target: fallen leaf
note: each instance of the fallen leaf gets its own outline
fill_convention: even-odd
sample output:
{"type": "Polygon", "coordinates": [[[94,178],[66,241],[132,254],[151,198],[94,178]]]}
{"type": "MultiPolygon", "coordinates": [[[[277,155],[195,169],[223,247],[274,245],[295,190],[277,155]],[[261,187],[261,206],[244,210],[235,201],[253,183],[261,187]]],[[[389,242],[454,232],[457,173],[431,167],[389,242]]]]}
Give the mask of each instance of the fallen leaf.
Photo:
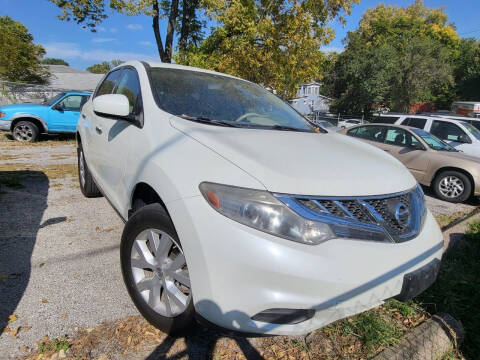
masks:
{"type": "Polygon", "coordinates": [[[74,274],[73,277],[75,279],[79,279],[80,276],[78,274],[74,274]]]}
{"type": "Polygon", "coordinates": [[[105,354],[100,356],[99,356],[97,360],[109,360],[109,356],[105,354]]]}
{"type": "Polygon", "coordinates": [[[46,299],[42,299],[42,303],[46,304],[47,302],[48,304],[48,300],[46,299]]]}
{"type": "Polygon", "coordinates": [[[68,223],[71,222],[71,218],[67,218],[65,221],[68,223]]]}
{"type": "Polygon", "coordinates": [[[41,268],[46,264],[44,263],[40,263],[39,266],[41,268]]]}
{"type": "Polygon", "coordinates": [[[100,231],[100,227],[98,226],[96,226],[95,229],[95,231],[98,231],[96,232],[100,231]]]}
{"type": "Polygon", "coordinates": [[[14,322],[18,320],[18,316],[14,314],[10,314],[8,318],[9,318],[8,323],[10,323],[14,322]]]}
{"type": "Polygon", "coordinates": [[[26,325],[25,326],[21,326],[20,329],[22,332],[25,331],[27,331],[31,329],[32,327],[33,326],[26,325]]]}
{"type": "Polygon", "coordinates": [[[67,314],[63,313],[65,314],[62,314],[61,317],[62,319],[66,319],[67,318],[67,314]]]}

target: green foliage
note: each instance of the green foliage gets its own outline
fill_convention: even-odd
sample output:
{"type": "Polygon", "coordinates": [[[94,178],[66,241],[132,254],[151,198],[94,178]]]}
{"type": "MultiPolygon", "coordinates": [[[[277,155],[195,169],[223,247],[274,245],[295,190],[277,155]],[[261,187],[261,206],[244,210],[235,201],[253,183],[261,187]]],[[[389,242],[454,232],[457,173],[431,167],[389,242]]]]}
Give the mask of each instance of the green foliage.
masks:
{"type": "Polygon", "coordinates": [[[421,301],[430,313],[445,312],[450,314],[462,322],[465,328],[465,340],[461,347],[461,351],[466,358],[475,359],[480,353],[480,314],[478,306],[480,302],[480,220],[470,223],[465,234],[465,241],[460,243],[458,247],[445,254],[436,283],[424,293],[418,297],[416,301],[421,301]]]}
{"type": "Polygon", "coordinates": [[[448,18],[442,9],[431,9],[424,6],[422,0],[418,0],[412,5],[405,8],[380,4],[375,8],[367,10],[362,18],[358,29],[347,34],[345,51],[339,55],[332,71],[327,74],[325,82],[329,95],[337,99],[334,105],[341,112],[369,112],[379,105],[385,105],[395,111],[409,111],[410,104],[428,101],[437,101],[447,103],[451,98],[450,92],[453,87],[453,63],[459,52],[460,40],[453,25],[447,23],[448,18]]]}
{"type": "Polygon", "coordinates": [[[455,69],[456,91],[456,95],[459,100],[465,100],[478,101],[480,98],[480,43],[474,39],[470,38],[461,40],[459,54],[455,62],[456,71],[455,69]]]}
{"type": "Polygon", "coordinates": [[[339,332],[352,335],[360,339],[368,354],[372,355],[379,347],[392,345],[396,344],[402,335],[402,330],[396,327],[390,322],[385,319],[380,311],[371,310],[338,322],[339,332]]]}
{"type": "Polygon", "coordinates": [[[349,13],[353,4],[359,0],[333,0],[321,2],[311,0],[297,1],[288,1],[220,0],[209,0],[205,3],[209,14],[218,25],[198,47],[190,46],[175,58],[176,62],[188,65],[211,69],[235,75],[275,89],[281,96],[286,98],[295,94],[299,83],[316,79],[325,60],[325,56],[319,48],[333,39],[333,30],[325,25],[335,19],[343,11],[349,13]]]}
{"type": "Polygon", "coordinates": [[[33,37],[25,26],[19,22],[17,22],[7,16],[0,16],[0,78],[7,81],[17,82],[38,83],[44,83],[48,80],[49,72],[40,64],[40,60],[46,52],[42,46],[34,44],[33,37]]]}
{"type": "Polygon", "coordinates": [[[38,353],[42,354],[43,353],[47,351],[53,351],[68,350],[70,346],[70,345],[66,336],[61,336],[60,338],[56,338],[51,341],[43,342],[39,344],[38,349],[38,353]]]}
{"type": "Polygon", "coordinates": [[[41,59],[41,63],[47,65],[62,65],[69,66],[69,65],[65,60],[56,58],[46,58],[42,60],[41,59]]]}
{"type": "Polygon", "coordinates": [[[121,60],[112,60],[111,62],[105,61],[99,64],[95,64],[91,66],[86,68],[87,71],[92,73],[99,74],[104,74],[106,73],[115,67],[120,65],[125,62],[121,60]]]}

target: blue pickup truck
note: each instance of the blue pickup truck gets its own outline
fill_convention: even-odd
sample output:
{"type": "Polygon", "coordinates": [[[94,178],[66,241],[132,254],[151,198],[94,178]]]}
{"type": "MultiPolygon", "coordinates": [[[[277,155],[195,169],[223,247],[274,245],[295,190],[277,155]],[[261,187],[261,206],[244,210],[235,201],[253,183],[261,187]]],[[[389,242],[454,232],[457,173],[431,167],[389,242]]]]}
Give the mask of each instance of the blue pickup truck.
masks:
{"type": "Polygon", "coordinates": [[[11,131],[14,138],[19,141],[32,142],[36,140],[41,133],[75,133],[77,123],[82,107],[87,101],[92,94],[84,92],[63,92],[39,104],[13,104],[0,107],[0,130],[11,131]]]}

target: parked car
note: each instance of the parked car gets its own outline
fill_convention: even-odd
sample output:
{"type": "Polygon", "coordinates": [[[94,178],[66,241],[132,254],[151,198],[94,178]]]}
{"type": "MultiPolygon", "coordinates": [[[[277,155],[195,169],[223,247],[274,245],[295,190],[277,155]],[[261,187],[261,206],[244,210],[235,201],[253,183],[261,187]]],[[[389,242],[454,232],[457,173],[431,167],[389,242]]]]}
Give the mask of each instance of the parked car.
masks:
{"type": "Polygon", "coordinates": [[[436,195],[443,200],[451,202],[462,202],[466,200],[472,195],[480,196],[480,159],[458,151],[438,138],[422,129],[397,125],[370,124],[351,128],[340,132],[360,139],[377,147],[391,154],[407,167],[418,182],[426,186],[431,186],[436,195]]]}
{"type": "Polygon", "coordinates": [[[29,142],[35,142],[41,133],[75,133],[78,119],[80,115],[81,108],[89,98],[91,94],[84,92],[63,92],[39,104],[28,103],[5,105],[0,107],[0,130],[7,131],[11,131],[15,140],[29,142]]]}
{"type": "Polygon", "coordinates": [[[351,119],[344,119],[346,120],[342,120],[338,121],[338,125],[337,126],[342,129],[348,128],[357,125],[362,124],[362,122],[361,120],[351,119]]]}
{"type": "Polygon", "coordinates": [[[408,126],[423,129],[444,141],[456,149],[473,156],[480,157],[480,130],[468,123],[464,121],[435,116],[404,114],[384,114],[374,117],[371,123],[387,123],[408,126]]]}
{"type": "Polygon", "coordinates": [[[454,114],[448,113],[441,113],[435,112],[437,113],[433,113],[425,114],[425,115],[442,118],[461,121],[466,122],[472,125],[476,128],[480,130],[480,118],[466,116],[462,116],[454,114]]]}
{"type": "Polygon", "coordinates": [[[312,121],[316,124],[327,130],[335,132],[341,129],[337,126],[336,126],[329,121],[325,120],[319,120],[317,121],[312,121]]]}
{"type": "Polygon", "coordinates": [[[437,223],[425,206],[421,188],[405,167],[383,151],[348,137],[316,128],[287,104],[258,85],[225,74],[173,64],[131,61],[111,70],[82,109],[77,135],[80,190],[88,197],[104,195],[126,223],[120,244],[121,266],[126,287],[137,308],[152,324],[169,333],[179,333],[189,328],[195,318],[232,330],[271,334],[304,334],[338,319],[369,309],[392,297],[407,299],[420,293],[435,281],[443,250],[443,239],[437,223]]]}

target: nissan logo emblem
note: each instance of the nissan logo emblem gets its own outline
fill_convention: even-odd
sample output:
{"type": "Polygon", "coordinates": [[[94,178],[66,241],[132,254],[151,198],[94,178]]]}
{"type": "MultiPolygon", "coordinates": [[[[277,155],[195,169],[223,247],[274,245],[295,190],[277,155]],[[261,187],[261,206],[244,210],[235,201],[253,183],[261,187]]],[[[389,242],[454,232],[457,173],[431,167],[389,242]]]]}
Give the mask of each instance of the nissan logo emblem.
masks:
{"type": "Polygon", "coordinates": [[[408,226],[410,222],[410,213],[408,208],[401,202],[400,202],[396,205],[394,215],[396,220],[398,224],[404,227],[408,226]]]}

